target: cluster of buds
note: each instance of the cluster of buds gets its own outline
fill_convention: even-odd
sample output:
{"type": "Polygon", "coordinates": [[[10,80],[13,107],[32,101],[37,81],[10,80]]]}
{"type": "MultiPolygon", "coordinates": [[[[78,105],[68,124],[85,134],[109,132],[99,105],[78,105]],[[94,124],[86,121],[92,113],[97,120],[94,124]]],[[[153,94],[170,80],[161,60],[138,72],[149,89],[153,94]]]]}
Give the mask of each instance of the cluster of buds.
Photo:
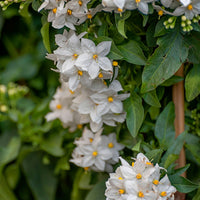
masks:
{"type": "Polygon", "coordinates": [[[6,10],[8,6],[12,4],[13,3],[20,3],[26,1],[24,0],[7,0],[3,1],[0,1],[0,5],[4,11],[5,10],[6,10]]]}
{"type": "Polygon", "coordinates": [[[164,25],[166,29],[170,29],[168,28],[173,29],[174,29],[177,17],[170,17],[168,20],[164,21],[163,25],[164,25]]]}
{"type": "Polygon", "coordinates": [[[184,16],[181,17],[182,22],[181,20],[181,26],[184,32],[191,32],[189,31],[193,30],[193,28],[191,24],[192,24],[192,21],[188,19],[184,16]]]}
{"type": "Polygon", "coordinates": [[[155,166],[140,152],[134,160],[130,166],[128,162],[127,163],[124,159],[120,158],[122,165],[116,169],[116,172],[110,174],[110,177],[106,183],[107,188],[105,194],[108,200],[137,200],[141,199],[146,200],[174,200],[174,194],[176,191],[175,187],[172,186],[166,174],[163,178],[160,178],[160,170],[165,169],[156,164],[155,166]]]}
{"type": "Polygon", "coordinates": [[[103,171],[112,172],[113,170],[112,165],[117,163],[119,158],[119,151],[123,149],[125,147],[121,144],[117,143],[116,137],[116,133],[112,133],[107,136],[105,135],[101,135],[102,129],[98,132],[95,134],[86,128],[85,128],[83,132],[82,137],[78,139],[74,142],[77,146],[74,150],[72,155],[72,159],[70,161],[77,165],[77,166],[82,167],[86,170],[103,171]]]}
{"type": "Polygon", "coordinates": [[[11,105],[15,104],[16,101],[23,96],[28,93],[29,90],[28,89],[26,86],[21,86],[11,82],[6,86],[7,85],[0,85],[0,112],[2,112],[4,113],[8,111],[9,105],[7,104],[11,104],[11,105]]]}

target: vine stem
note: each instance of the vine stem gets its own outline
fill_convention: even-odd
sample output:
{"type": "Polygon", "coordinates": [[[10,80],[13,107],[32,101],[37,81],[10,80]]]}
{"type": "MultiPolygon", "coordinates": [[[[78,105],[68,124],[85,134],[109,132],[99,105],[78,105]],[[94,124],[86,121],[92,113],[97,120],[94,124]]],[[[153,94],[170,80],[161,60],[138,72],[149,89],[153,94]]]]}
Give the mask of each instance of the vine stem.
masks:
{"type": "MultiPolygon", "coordinates": [[[[173,100],[175,107],[175,120],[174,125],[175,127],[176,137],[182,133],[183,132],[184,132],[185,121],[184,108],[184,82],[182,81],[173,85],[172,92],[173,100]]],[[[180,153],[179,158],[177,161],[177,168],[179,168],[184,167],[186,163],[185,152],[184,148],[183,147],[180,153]]],[[[177,76],[185,77],[184,76],[184,64],[182,64],[178,71],[174,74],[177,76]]],[[[185,200],[185,194],[178,192],[175,195],[175,200],[185,200]]],[[[186,177],[186,173],[183,173],[182,176],[185,177],[186,177]]]]}

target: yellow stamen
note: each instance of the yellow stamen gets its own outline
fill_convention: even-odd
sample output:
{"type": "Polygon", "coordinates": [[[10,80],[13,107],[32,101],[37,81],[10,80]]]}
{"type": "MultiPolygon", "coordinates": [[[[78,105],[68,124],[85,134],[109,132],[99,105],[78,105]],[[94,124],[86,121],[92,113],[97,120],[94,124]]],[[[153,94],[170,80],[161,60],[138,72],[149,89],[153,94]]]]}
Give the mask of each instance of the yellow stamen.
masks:
{"type": "Polygon", "coordinates": [[[160,193],[160,196],[164,197],[167,196],[167,193],[164,191],[160,193]]]}
{"type": "Polygon", "coordinates": [[[113,61],[112,65],[116,67],[117,65],[118,67],[118,62],[117,61],[113,61]]]}
{"type": "Polygon", "coordinates": [[[109,103],[113,102],[113,98],[112,97],[108,97],[108,102],[111,102],[109,103]]]}
{"type": "Polygon", "coordinates": [[[117,178],[120,180],[123,180],[123,178],[121,177],[117,178]]]}
{"type": "Polygon", "coordinates": [[[94,56],[93,54],[93,59],[95,59],[95,61],[98,57],[98,55],[96,53],[94,56]]]}
{"type": "Polygon", "coordinates": [[[132,162],[132,167],[134,167],[134,162],[132,162]]]}
{"type": "Polygon", "coordinates": [[[81,7],[83,3],[81,0],[78,1],[78,2],[78,3],[81,7]]]}
{"type": "Polygon", "coordinates": [[[108,146],[109,148],[113,148],[114,146],[114,144],[113,143],[109,143],[108,146]]]}
{"type": "Polygon", "coordinates": [[[56,107],[57,109],[61,109],[62,107],[62,105],[61,104],[57,104],[56,107]]]}
{"type": "Polygon", "coordinates": [[[93,141],[93,138],[89,138],[90,143],[94,142],[93,141]]]}
{"type": "Polygon", "coordinates": [[[192,10],[193,8],[194,7],[190,4],[187,6],[188,10],[192,10]]]}
{"type": "Polygon", "coordinates": [[[87,14],[87,18],[90,19],[92,19],[92,15],[91,14],[87,14]]]}
{"type": "Polygon", "coordinates": [[[74,94],[74,91],[70,90],[68,91],[72,94],[74,94]]]}
{"type": "Polygon", "coordinates": [[[79,54],[74,54],[73,57],[75,59],[77,59],[78,55],[79,54]]]}
{"type": "Polygon", "coordinates": [[[84,170],[87,171],[89,170],[89,167],[84,167],[84,170]]]}
{"type": "Polygon", "coordinates": [[[82,76],[83,74],[83,72],[79,70],[78,73],[79,76],[82,76]]]}
{"type": "Polygon", "coordinates": [[[159,183],[159,181],[158,180],[154,180],[153,183],[154,185],[158,185],[159,183]]]}
{"type": "Polygon", "coordinates": [[[82,129],[83,125],[82,124],[78,124],[77,127],[78,129],[82,129]]]}
{"type": "Polygon", "coordinates": [[[152,163],[150,162],[146,162],[147,165],[152,165],[152,163]]]}
{"type": "Polygon", "coordinates": [[[140,3],[141,0],[135,0],[135,1],[137,4],[140,3]]]}
{"type": "Polygon", "coordinates": [[[139,191],[138,193],[138,197],[143,198],[144,196],[143,192],[139,191]]]}
{"type": "Polygon", "coordinates": [[[99,154],[97,153],[99,152],[95,151],[91,154],[95,157],[99,154]]]}
{"type": "Polygon", "coordinates": [[[72,10],[68,9],[67,12],[68,15],[72,15],[72,10]]]}
{"type": "Polygon", "coordinates": [[[159,16],[163,16],[164,13],[161,9],[158,13],[159,16]]]}
{"type": "Polygon", "coordinates": [[[103,78],[103,74],[101,72],[98,76],[99,78],[103,78]]]}
{"type": "Polygon", "coordinates": [[[117,8],[118,12],[123,12],[123,9],[119,8],[118,9],[117,8]]]}
{"type": "Polygon", "coordinates": [[[137,180],[138,179],[141,179],[142,177],[142,175],[140,173],[136,175],[137,180]]]}
{"type": "Polygon", "coordinates": [[[54,8],[53,11],[54,14],[56,14],[57,10],[57,8],[54,8]]]}
{"type": "Polygon", "coordinates": [[[121,189],[118,190],[119,194],[124,194],[125,192],[125,190],[121,189]]]}
{"type": "Polygon", "coordinates": [[[105,80],[103,81],[104,85],[107,85],[107,82],[105,80]]]}

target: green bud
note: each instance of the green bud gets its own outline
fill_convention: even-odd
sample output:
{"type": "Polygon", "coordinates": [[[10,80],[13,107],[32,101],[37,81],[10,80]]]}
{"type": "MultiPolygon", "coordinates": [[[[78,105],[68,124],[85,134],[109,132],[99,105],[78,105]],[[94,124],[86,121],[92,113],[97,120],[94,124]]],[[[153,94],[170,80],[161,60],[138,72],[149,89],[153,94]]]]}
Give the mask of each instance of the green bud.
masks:
{"type": "Polygon", "coordinates": [[[183,20],[181,23],[181,27],[185,27],[186,25],[186,24],[183,20]]]}
{"type": "Polygon", "coordinates": [[[172,23],[173,21],[173,17],[170,17],[168,20],[169,23],[172,23]]]}
{"type": "Polygon", "coordinates": [[[181,19],[182,21],[186,21],[187,20],[186,16],[182,16],[181,19]]]}

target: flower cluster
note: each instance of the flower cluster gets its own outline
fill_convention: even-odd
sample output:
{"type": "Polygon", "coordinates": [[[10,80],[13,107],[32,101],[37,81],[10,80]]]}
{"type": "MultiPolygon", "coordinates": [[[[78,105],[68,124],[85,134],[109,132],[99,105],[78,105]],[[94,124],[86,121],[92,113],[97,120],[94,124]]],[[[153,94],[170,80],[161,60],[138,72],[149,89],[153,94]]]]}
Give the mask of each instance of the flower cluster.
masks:
{"type": "Polygon", "coordinates": [[[103,6],[99,5],[95,8],[91,8],[89,9],[88,10],[87,5],[90,1],[91,0],[70,0],[72,1],[64,0],[45,0],[41,5],[38,10],[39,11],[43,9],[49,10],[48,17],[48,22],[52,22],[52,26],[55,28],[59,29],[65,26],[73,30],[75,30],[75,26],[73,25],[79,25],[81,24],[88,19],[90,19],[99,11],[101,11],[102,7],[103,6]]]}
{"type": "Polygon", "coordinates": [[[160,171],[162,168],[157,164],[154,166],[141,152],[137,156],[131,167],[124,159],[120,158],[122,165],[116,169],[116,173],[111,173],[109,179],[106,183],[107,188],[105,194],[108,200],[141,200],[139,199],[146,200],[174,200],[174,194],[176,191],[175,187],[171,186],[170,182],[167,175],[160,179],[160,171]]]}
{"type": "Polygon", "coordinates": [[[83,132],[83,133],[82,137],[77,140],[75,140],[75,144],[78,146],[74,149],[72,156],[73,157],[70,161],[74,163],[78,166],[85,168],[85,170],[87,170],[91,169],[95,171],[104,171],[111,172],[113,171],[112,164],[116,164],[118,162],[119,156],[119,151],[123,149],[125,147],[121,144],[117,143],[116,137],[116,133],[112,133],[107,136],[105,135],[101,135],[102,130],[101,130],[95,134],[86,128],[85,128],[83,132]]]}
{"type": "Polygon", "coordinates": [[[61,74],[63,80],[69,81],[69,86],[70,90],[75,91],[79,83],[88,87],[91,83],[92,80],[97,78],[102,79],[111,79],[113,74],[113,68],[111,60],[106,57],[110,51],[111,45],[111,41],[106,41],[102,42],[96,46],[93,41],[88,39],[82,38],[85,34],[85,32],[76,37],[75,32],[71,31],[70,32],[64,31],[63,35],[60,34],[56,35],[56,43],[59,47],[52,53],[54,54],[49,54],[47,57],[55,62],[58,69],[57,71],[61,74]]]}
{"type": "Polygon", "coordinates": [[[61,88],[58,88],[50,104],[51,112],[46,115],[47,122],[53,120],[57,118],[61,120],[64,128],[70,127],[69,131],[74,131],[78,127],[82,127],[82,124],[90,123],[90,127],[92,131],[96,132],[100,130],[104,123],[110,126],[116,126],[116,122],[122,123],[125,119],[126,115],[123,110],[123,105],[121,101],[127,98],[130,94],[118,94],[118,92],[122,90],[121,84],[116,80],[115,80],[107,87],[102,80],[97,79],[92,81],[91,87],[85,87],[79,84],[78,88],[74,92],[70,90],[68,82],[62,82],[61,88]]]}

